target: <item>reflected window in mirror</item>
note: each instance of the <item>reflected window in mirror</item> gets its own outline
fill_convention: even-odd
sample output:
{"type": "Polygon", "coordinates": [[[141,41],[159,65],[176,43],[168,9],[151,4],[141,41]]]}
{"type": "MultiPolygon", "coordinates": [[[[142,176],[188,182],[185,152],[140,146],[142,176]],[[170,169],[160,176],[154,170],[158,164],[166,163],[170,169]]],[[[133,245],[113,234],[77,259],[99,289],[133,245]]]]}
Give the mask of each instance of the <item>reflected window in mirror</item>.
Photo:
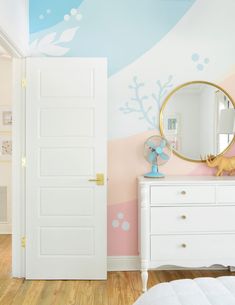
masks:
{"type": "Polygon", "coordinates": [[[232,103],[224,93],[218,90],[217,90],[216,94],[217,112],[218,127],[217,140],[217,154],[224,150],[229,144],[233,139],[234,135],[233,136],[234,130],[234,107],[232,103]]]}

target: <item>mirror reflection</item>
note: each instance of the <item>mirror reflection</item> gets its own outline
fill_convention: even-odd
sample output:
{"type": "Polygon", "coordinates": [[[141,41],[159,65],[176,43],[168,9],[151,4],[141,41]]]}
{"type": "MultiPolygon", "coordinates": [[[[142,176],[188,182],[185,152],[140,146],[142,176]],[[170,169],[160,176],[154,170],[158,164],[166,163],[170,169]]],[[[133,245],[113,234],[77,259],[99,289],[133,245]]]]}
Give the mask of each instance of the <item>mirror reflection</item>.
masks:
{"type": "Polygon", "coordinates": [[[213,84],[201,81],[186,83],[174,90],[168,96],[162,106],[160,117],[160,129],[161,133],[171,144],[173,149],[179,156],[192,161],[199,161],[205,158],[208,154],[216,155],[220,154],[226,150],[233,140],[235,131],[235,115],[234,104],[230,96],[221,88],[213,84]]]}

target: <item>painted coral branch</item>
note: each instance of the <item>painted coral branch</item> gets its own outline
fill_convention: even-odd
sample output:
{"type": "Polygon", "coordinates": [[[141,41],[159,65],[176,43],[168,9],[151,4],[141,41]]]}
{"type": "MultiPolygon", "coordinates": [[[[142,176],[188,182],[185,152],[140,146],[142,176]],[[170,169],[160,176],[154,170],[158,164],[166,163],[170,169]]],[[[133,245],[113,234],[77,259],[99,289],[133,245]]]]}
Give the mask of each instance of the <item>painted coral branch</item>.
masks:
{"type": "Polygon", "coordinates": [[[148,100],[148,96],[145,95],[141,95],[140,90],[140,88],[144,87],[144,83],[140,82],[139,83],[136,76],[134,77],[133,78],[133,82],[129,87],[133,92],[133,96],[131,99],[132,103],[126,102],[124,106],[120,108],[120,112],[121,111],[125,114],[129,114],[135,112],[140,114],[139,119],[140,120],[145,120],[151,129],[156,127],[155,123],[150,117],[150,113],[152,109],[152,105],[147,107],[146,108],[145,101],[148,100]]]}
{"type": "Polygon", "coordinates": [[[172,81],[173,77],[171,74],[168,78],[168,79],[163,85],[159,79],[157,82],[157,88],[158,86],[157,94],[154,93],[153,92],[152,97],[154,100],[159,111],[161,107],[161,104],[162,100],[167,93],[169,89],[173,87],[172,81]]]}
{"type": "Polygon", "coordinates": [[[125,114],[136,113],[140,114],[138,118],[140,120],[145,120],[149,129],[157,129],[157,117],[156,113],[159,111],[161,104],[163,98],[171,87],[173,86],[171,82],[173,80],[171,75],[166,82],[162,84],[160,80],[157,81],[158,90],[157,95],[153,93],[151,96],[152,98],[150,101],[149,96],[141,95],[140,90],[145,84],[142,82],[138,82],[137,76],[134,76],[132,84],[128,87],[133,91],[133,95],[130,102],[126,102],[123,107],[120,107],[120,111],[125,114]],[[151,100],[155,101],[153,104],[151,100]]]}

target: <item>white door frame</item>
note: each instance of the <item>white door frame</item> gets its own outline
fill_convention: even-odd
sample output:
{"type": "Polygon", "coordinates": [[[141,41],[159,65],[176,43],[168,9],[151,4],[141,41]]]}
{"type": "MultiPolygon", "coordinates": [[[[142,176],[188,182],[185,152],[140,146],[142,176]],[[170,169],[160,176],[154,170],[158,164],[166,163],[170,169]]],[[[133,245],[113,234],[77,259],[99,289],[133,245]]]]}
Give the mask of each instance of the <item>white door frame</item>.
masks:
{"type": "Polygon", "coordinates": [[[21,58],[25,56],[22,52],[8,36],[4,30],[0,27],[0,43],[3,48],[10,53],[11,56],[15,58],[21,58]]]}
{"type": "Polygon", "coordinates": [[[13,58],[13,82],[12,89],[13,93],[12,104],[13,119],[12,130],[13,151],[12,156],[12,277],[25,277],[25,257],[24,250],[21,246],[21,239],[25,232],[25,208],[24,199],[25,193],[24,191],[25,187],[24,182],[24,170],[22,166],[22,157],[24,156],[25,130],[25,91],[22,87],[21,82],[25,74],[25,64],[24,55],[7,35],[1,27],[0,30],[0,44],[13,58]]]}

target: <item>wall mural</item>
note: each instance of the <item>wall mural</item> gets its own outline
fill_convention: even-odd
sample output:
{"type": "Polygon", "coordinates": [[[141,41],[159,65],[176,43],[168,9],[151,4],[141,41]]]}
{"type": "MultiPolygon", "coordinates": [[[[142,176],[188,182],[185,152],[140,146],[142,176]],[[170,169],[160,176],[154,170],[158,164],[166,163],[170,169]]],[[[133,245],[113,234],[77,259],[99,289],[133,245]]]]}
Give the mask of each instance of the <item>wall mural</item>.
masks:
{"type": "MultiPolygon", "coordinates": [[[[30,40],[32,56],[54,56],[107,57],[109,69],[108,92],[108,116],[109,120],[108,167],[109,184],[108,201],[108,255],[137,255],[137,192],[136,177],[147,171],[149,164],[143,159],[143,144],[148,136],[158,133],[158,116],[161,105],[168,92],[174,87],[187,81],[200,79],[216,83],[223,87],[235,98],[235,39],[233,32],[235,25],[234,13],[235,7],[235,0],[214,0],[211,10],[211,1],[199,0],[149,0],[145,1],[127,0],[116,1],[104,0],[95,1],[87,0],[68,0],[64,1],[48,0],[30,0],[30,40]],[[128,154],[125,153],[128,146],[128,154]]],[[[201,164],[187,162],[173,156],[163,169],[166,174],[199,175],[211,175],[214,171],[201,164]]]]}
{"type": "Polygon", "coordinates": [[[172,80],[172,76],[170,76],[166,82],[162,84],[160,80],[156,81],[157,92],[153,93],[149,96],[145,95],[141,95],[141,87],[144,87],[145,83],[138,81],[138,78],[135,76],[132,81],[132,84],[128,86],[132,93],[131,98],[129,102],[125,102],[124,106],[120,107],[120,111],[121,111],[125,114],[130,114],[134,113],[138,114],[138,120],[144,120],[149,129],[156,129],[157,123],[157,115],[156,110],[160,114],[161,103],[163,99],[166,95],[168,93],[169,89],[173,87],[172,80]]]}

